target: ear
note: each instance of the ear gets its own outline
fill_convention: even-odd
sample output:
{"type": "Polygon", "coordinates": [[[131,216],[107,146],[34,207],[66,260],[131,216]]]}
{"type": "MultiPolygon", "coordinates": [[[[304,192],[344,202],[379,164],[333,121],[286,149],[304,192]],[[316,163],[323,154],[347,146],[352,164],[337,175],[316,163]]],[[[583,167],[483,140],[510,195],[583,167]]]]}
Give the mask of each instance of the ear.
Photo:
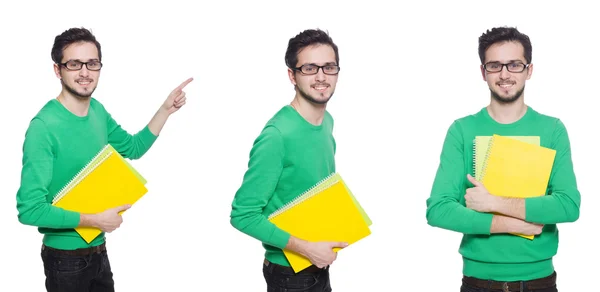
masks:
{"type": "Polygon", "coordinates": [[[527,79],[528,81],[531,77],[533,70],[533,64],[531,63],[527,69],[527,79]]]}
{"type": "Polygon", "coordinates": [[[60,65],[56,64],[53,65],[55,66],[53,66],[55,74],[58,79],[62,79],[61,75],[60,74],[60,65]]]}
{"type": "Polygon", "coordinates": [[[486,74],[486,72],[483,65],[480,65],[480,69],[482,76],[483,80],[486,81],[487,81],[486,74]]]}
{"type": "Polygon", "coordinates": [[[296,85],[295,74],[294,76],[295,71],[289,68],[288,69],[288,76],[290,80],[290,81],[294,86],[296,85]]]}

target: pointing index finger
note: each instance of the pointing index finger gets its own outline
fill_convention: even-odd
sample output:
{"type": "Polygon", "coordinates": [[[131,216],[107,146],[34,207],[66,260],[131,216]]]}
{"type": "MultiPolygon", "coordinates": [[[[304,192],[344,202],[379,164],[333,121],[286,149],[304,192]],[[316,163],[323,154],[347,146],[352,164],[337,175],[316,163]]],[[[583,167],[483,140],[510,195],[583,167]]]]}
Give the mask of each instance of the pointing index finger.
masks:
{"type": "Polygon", "coordinates": [[[176,91],[182,90],[184,87],[192,81],[193,81],[193,78],[188,78],[188,79],[178,86],[175,90],[176,91]]]}

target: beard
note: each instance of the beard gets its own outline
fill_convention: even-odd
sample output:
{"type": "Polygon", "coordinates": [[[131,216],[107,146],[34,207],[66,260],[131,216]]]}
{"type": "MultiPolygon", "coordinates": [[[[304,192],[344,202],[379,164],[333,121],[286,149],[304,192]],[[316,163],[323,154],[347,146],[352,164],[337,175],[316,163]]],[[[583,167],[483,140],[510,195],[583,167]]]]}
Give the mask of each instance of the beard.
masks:
{"type": "Polygon", "coordinates": [[[497,92],[490,88],[491,96],[493,99],[502,104],[508,104],[512,103],[516,101],[521,97],[523,93],[525,88],[524,87],[526,86],[524,86],[513,95],[505,97],[500,96],[497,92]]]}
{"type": "Polygon", "coordinates": [[[78,99],[81,100],[86,100],[90,98],[94,91],[95,91],[96,87],[92,88],[91,89],[89,92],[85,93],[81,94],[83,93],[78,92],[72,87],[65,83],[63,79],[61,79],[61,83],[66,90],[72,95],[78,99]]]}
{"type": "Polygon", "coordinates": [[[332,91],[329,97],[324,100],[321,100],[317,99],[301,89],[299,86],[296,86],[297,89],[301,96],[306,100],[314,104],[324,105],[327,104],[333,95],[335,90],[332,90],[332,91]]]}

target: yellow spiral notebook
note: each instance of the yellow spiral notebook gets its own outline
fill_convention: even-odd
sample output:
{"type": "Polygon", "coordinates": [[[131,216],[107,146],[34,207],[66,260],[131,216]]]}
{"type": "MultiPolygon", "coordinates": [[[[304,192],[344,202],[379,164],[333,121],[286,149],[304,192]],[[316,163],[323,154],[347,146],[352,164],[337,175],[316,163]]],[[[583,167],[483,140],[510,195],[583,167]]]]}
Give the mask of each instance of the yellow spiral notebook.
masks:
{"type": "MultiPolygon", "coordinates": [[[[492,137],[493,136],[476,136],[473,145],[473,167],[474,171],[473,175],[476,180],[481,181],[481,173],[487,153],[488,153],[489,143],[492,137]]],[[[540,136],[503,136],[515,139],[535,145],[540,145],[540,136]]]]}
{"type": "MultiPolygon", "coordinates": [[[[109,143],[83,168],[60,191],[53,199],[52,205],[68,210],[81,213],[92,214],[99,213],[111,208],[127,204],[132,205],[148,192],[145,186],[146,181],[109,143]]],[[[91,227],[76,227],[75,230],[88,244],[103,232],[99,229],[91,227]]]]}
{"type": "MultiPolygon", "coordinates": [[[[371,234],[369,227],[372,221],[350,191],[338,173],[333,173],[309,190],[270,215],[267,220],[296,237],[309,241],[329,241],[346,242],[350,245],[371,234]]],[[[306,257],[291,251],[284,249],[284,254],[294,271],[299,272],[313,264],[306,257]]],[[[335,253],[341,248],[334,248],[335,253]]]]}
{"type": "MultiPolygon", "coordinates": [[[[497,196],[519,198],[526,198],[544,196],[547,189],[556,153],[556,151],[552,149],[536,145],[509,137],[497,135],[493,135],[489,142],[489,146],[481,172],[481,181],[489,193],[497,196]]],[[[519,234],[514,234],[525,238],[532,239],[535,237],[519,234]]]]}

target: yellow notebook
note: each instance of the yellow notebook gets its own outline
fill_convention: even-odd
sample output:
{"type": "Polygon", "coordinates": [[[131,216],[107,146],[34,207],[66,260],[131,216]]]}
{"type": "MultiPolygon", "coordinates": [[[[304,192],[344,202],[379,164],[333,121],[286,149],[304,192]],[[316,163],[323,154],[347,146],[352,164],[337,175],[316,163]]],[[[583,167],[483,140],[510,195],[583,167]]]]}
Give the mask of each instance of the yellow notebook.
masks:
{"type": "MultiPolygon", "coordinates": [[[[488,150],[490,139],[491,141],[492,136],[476,136],[475,140],[473,144],[474,148],[473,151],[473,160],[474,178],[479,181],[481,180],[481,172],[488,150]]],[[[540,136],[504,136],[539,146],[540,144],[540,136]]]]}
{"type": "MultiPolygon", "coordinates": [[[[107,145],[77,174],[71,180],[54,198],[52,204],[63,209],[83,213],[91,214],[103,212],[107,209],[127,204],[133,204],[148,192],[145,186],[146,181],[111,145],[107,145]]],[[[75,229],[88,244],[102,232],[99,228],[87,227],[76,227],[75,229]]]]}
{"type": "MultiPolygon", "coordinates": [[[[349,190],[339,174],[333,173],[318,184],[272,214],[268,218],[273,224],[299,238],[310,241],[333,241],[346,242],[350,245],[371,234],[369,227],[372,223],[369,217],[349,190]]],[[[298,272],[312,265],[308,259],[297,253],[284,249],[284,254],[294,271],[298,272]]],[[[334,248],[335,253],[341,248],[334,248]]]]}
{"type": "MultiPolygon", "coordinates": [[[[497,196],[519,198],[525,198],[543,196],[546,192],[556,152],[555,150],[508,137],[498,135],[494,135],[490,141],[488,150],[481,174],[482,178],[481,182],[490,193],[497,196]]],[[[520,234],[514,234],[532,240],[535,236],[528,236],[520,234]]]]}

